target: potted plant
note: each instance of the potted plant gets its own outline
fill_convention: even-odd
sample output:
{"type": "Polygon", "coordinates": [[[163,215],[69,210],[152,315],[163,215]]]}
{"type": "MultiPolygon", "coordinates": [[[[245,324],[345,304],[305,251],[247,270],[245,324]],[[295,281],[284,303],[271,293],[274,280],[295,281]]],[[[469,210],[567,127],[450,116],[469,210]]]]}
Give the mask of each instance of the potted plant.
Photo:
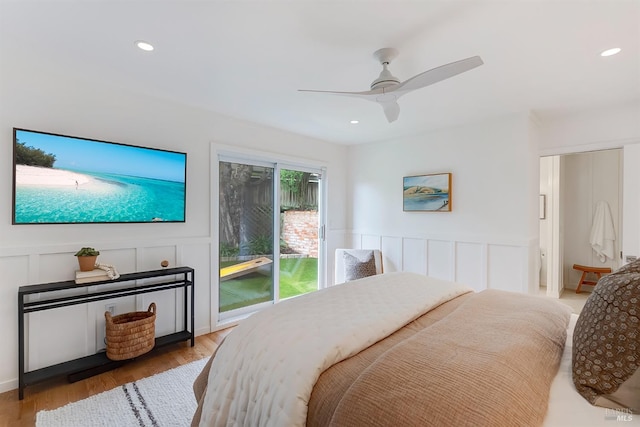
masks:
{"type": "Polygon", "coordinates": [[[96,264],[96,260],[100,252],[90,247],[82,247],[75,255],[78,259],[80,271],[92,271],[96,264]]]}

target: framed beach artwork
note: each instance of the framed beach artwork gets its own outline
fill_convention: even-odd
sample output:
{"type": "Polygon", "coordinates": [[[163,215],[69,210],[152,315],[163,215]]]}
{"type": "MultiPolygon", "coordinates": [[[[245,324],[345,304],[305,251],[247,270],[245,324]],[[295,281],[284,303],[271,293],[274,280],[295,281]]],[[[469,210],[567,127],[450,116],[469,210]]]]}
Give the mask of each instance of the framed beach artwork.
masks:
{"type": "Polygon", "coordinates": [[[160,222],[185,222],[186,166],[186,153],[101,141],[14,128],[13,224],[143,223],[160,222]]]}
{"type": "Polygon", "coordinates": [[[452,173],[442,173],[438,174],[433,174],[403,177],[403,211],[447,212],[451,212],[451,187],[452,173]]]}

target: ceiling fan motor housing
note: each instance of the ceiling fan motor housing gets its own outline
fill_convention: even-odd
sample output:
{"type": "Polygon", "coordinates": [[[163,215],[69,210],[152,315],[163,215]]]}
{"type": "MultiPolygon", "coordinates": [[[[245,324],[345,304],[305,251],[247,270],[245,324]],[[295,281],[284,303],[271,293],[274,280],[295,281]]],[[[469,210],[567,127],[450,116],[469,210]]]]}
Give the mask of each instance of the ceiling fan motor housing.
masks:
{"type": "Polygon", "coordinates": [[[394,48],[383,48],[374,52],[373,56],[380,62],[383,68],[378,78],[371,83],[371,90],[380,88],[384,88],[401,84],[400,80],[391,74],[387,67],[390,63],[398,54],[398,50],[394,48]]]}
{"type": "Polygon", "coordinates": [[[378,78],[374,80],[371,84],[371,89],[385,88],[390,86],[394,86],[400,84],[400,80],[396,77],[392,75],[390,71],[387,68],[388,62],[382,63],[383,69],[380,74],[378,78]]]}

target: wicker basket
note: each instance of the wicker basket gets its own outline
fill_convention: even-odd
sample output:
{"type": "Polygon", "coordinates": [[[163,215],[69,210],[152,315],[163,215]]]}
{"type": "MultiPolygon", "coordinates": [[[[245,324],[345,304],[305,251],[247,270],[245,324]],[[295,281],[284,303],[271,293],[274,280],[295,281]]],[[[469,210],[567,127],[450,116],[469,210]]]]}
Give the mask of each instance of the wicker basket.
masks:
{"type": "Polygon", "coordinates": [[[114,360],[122,360],[134,358],[150,351],[155,346],[155,329],[156,305],[152,302],[149,306],[148,311],[140,312],[132,312],[119,315],[112,317],[109,311],[105,312],[106,326],[106,354],[109,359],[114,360]]]}

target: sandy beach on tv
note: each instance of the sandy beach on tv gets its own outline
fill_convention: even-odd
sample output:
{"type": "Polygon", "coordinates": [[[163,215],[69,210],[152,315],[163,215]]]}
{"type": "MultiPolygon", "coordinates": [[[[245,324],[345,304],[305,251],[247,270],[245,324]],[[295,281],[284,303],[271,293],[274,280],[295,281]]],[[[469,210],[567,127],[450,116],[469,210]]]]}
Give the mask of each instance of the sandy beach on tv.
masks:
{"type": "Polygon", "coordinates": [[[96,184],[96,180],[89,176],[79,173],[63,170],[50,168],[20,165],[16,165],[16,186],[38,186],[79,187],[89,184],[96,184]]]}

